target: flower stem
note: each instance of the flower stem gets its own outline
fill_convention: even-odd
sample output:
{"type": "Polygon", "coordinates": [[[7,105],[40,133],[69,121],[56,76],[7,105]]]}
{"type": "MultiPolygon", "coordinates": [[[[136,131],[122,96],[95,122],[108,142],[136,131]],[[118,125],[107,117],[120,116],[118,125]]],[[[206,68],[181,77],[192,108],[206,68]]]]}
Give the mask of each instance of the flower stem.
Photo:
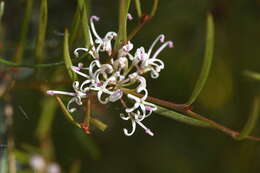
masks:
{"type": "Polygon", "coordinates": [[[133,39],[133,38],[142,28],[145,24],[146,22],[150,20],[150,16],[146,14],[142,15],[144,16],[141,16],[139,24],[131,31],[127,38],[127,40],[129,40],[133,39]]]}
{"type": "Polygon", "coordinates": [[[87,110],[86,111],[85,117],[83,122],[87,124],[88,128],[89,127],[91,118],[91,100],[92,99],[88,98],[86,104],[87,102],[86,107],[87,110]]]}

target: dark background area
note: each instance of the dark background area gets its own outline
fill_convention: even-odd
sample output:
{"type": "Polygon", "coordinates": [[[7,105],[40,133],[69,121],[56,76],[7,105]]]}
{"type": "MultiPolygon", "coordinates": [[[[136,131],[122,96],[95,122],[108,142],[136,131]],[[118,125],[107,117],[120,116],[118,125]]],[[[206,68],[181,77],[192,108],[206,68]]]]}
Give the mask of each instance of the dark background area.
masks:
{"type": "MultiPolygon", "coordinates": [[[[149,95],[158,98],[177,103],[185,103],[191,94],[201,68],[205,43],[205,32],[206,17],[209,12],[213,13],[215,24],[215,52],[211,72],[205,87],[198,99],[193,106],[193,110],[224,125],[236,130],[241,130],[251,112],[253,97],[259,93],[259,83],[248,79],[242,74],[244,70],[252,70],[260,73],[259,47],[260,39],[260,0],[160,0],[157,13],[132,40],[136,47],[143,46],[148,49],[154,39],[161,33],[165,34],[167,39],[172,40],[175,44],[175,49],[165,49],[159,57],[164,60],[166,66],[157,80],[148,79],[149,95]]],[[[57,162],[62,166],[64,172],[70,168],[72,163],[77,160],[81,161],[81,172],[88,173],[123,173],[143,172],[158,173],[258,173],[260,169],[260,143],[252,141],[236,141],[230,137],[218,131],[190,126],[158,115],[155,113],[144,122],[156,133],[154,137],[147,136],[139,127],[133,136],[129,137],[124,136],[122,128],[130,126],[129,122],[122,121],[119,117],[119,105],[109,105],[107,106],[96,106],[97,117],[103,120],[110,127],[105,132],[101,132],[97,129],[89,136],[85,135],[81,130],[72,126],[64,117],[60,108],[57,111],[51,133],[54,143],[57,162]]],[[[22,149],[24,143],[36,146],[38,145],[34,135],[41,109],[41,102],[44,97],[49,97],[38,91],[26,87],[12,91],[14,110],[14,134],[17,149],[22,149]],[[28,115],[29,120],[25,118],[19,110],[20,105],[28,115]]],[[[46,62],[60,60],[62,59],[62,51],[63,37],[56,33],[63,32],[65,27],[70,27],[76,6],[76,1],[50,0],[46,46],[47,51],[46,62]]],[[[24,0],[8,0],[6,4],[5,14],[2,23],[3,33],[1,37],[4,47],[0,49],[2,55],[11,58],[18,40],[25,2],[24,0]]],[[[96,26],[101,36],[110,31],[116,31],[118,19],[118,1],[106,0],[92,0],[89,14],[99,16],[101,19],[96,26]]],[[[24,61],[31,62],[37,30],[37,23],[39,11],[39,2],[35,2],[29,26],[29,32],[24,61]]],[[[53,69],[45,69],[38,75],[33,77],[29,76],[18,81],[24,83],[36,80],[49,82],[53,69]]],[[[129,11],[135,19],[128,22],[130,32],[137,23],[137,17],[133,2],[129,11]]],[[[152,1],[141,0],[144,12],[150,12],[152,1]]],[[[260,137],[259,123],[253,134],[260,137]]],[[[82,47],[80,36],[74,47],[82,47]]],[[[67,85],[69,91],[71,85],[67,85]]],[[[63,75],[68,78],[67,73],[63,75]]]]}

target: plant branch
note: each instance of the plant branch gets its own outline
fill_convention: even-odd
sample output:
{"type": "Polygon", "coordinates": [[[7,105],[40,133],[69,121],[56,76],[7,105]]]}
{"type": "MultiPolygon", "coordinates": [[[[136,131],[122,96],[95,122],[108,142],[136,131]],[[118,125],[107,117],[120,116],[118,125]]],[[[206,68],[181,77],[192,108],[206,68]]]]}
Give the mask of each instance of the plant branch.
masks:
{"type": "MultiPolygon", "coordinates": [[[[210,124],[209,128],[214,128],[236,139],[237,136],[240,136],[240,132],[233,130],[205,117],[199,114],[192,111],[190,106],[188,105],[182,104],[178,104],[166,101],[156,98],[148,96],[147,99],[148,101],[161,106],[172,109],[176,111],[194,118],[201,121],[206,122],[210,124]]],[[[127,89],[123,89],[124,92],[127,93],[132,94],[138,97],[142,97],[143,95],[127,89]]],[[[243,138],[253,140],[260,141],[260,139],[259,137],[251,136],[246,136],[243,138]]]]}
{"type": "Polygon", "coordinates": [[[143,27],[151,18],[151,16],[147,14],[144,14],[140,17],[138,25],[131,31],[127,38],[127,40],[129,40],[133,39],[133,38],[143,27]]]}
{"type": "MultiPolygon", "coordinates": [[[[158,5],[158,0],[154,0],[151,12],[149,13],[151,14],[139,14],[140,12],[140,10],[138,14],[139,18],[139,23],[132,31],[129,35],[128,34],[127,40],[131,40],[143,27],[146,23],[152,19],[156,13],[158,5]]],[[[141,8],[140,6],[139,8],[141,8]]]]}

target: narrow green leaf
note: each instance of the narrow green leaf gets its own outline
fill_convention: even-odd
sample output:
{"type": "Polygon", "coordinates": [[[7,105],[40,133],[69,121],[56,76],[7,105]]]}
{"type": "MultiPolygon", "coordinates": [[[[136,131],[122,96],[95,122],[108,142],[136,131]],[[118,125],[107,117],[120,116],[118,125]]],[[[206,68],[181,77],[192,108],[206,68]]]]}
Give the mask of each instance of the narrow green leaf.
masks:
{"type": "Polygon", "coordinates": [[[70,47],[71,47],[76,39],[78,33],[80,22],[80,13],[78,9],[77,10],[74,15],[73,19],[73,23],[72,23],[70,31],[71,35],[69,42],[70,47]]]}
{"type": "Polygon", "coordinates": [[[191,117],[189,117],[180,113],[174,111],[157,105],[157,110],[155,112],[160,115],[162,115],[169,118],[173,119],[180,122],[195,126],[204,127],[210,127],[211,125],[209,123],[201,121],[191,117]]]}
{"type": "Polygon", "coordinates": [[[89,5],[89,1],[83,0],[78,0],[77,3],[77,8],[75,13],[71,30],[70,45],[72,45],[72,44],[76,38],[79,28],[79,27],[81,23],[84,38],[85,46],[86,47],[88,48],[90,45],[89,27],[88,22],[89,20],[88,15],[89,5]]]}
{"type": "Polygon", "coordinates": [[[252,79],[256,80],[260,80],[260,73],[252,72],[254,71],[245,70],[243,73],[244,75],[252,79]]]}
{"type": "Polygon", "coordinates": [[[48,7],[47,0],[41,0],[40,11],[39,22],[38,29],[38,33],[35,52],[38,64],[39,63],[41,63],[43,59],[44,53],[44,46],[46,31],[47,27],[48,15],[48,7]]]}
{"type": "Polygon", "coordinates": [[[80,11],[82,11],[85,4],[85,1],[87,0],[77,0],[77,7],[78,7],[80,11]]]}
{"type": "Polygon", "coordinates": [[[120,44],[121,44],[127,41],[127,18],[128,12],[130,5],[131,0],[120,0],[119,13],[119,22],[118,35],[115,43],[115,47],[118,48],[120,44]]]}
{"type": "Polygon", "coordinates": [[[57,100],[61,108],[64,113],[65,116],[71,123],[79,128],[81,128],[80,124],[75,121],[74,120],[74,119],[70,113],[68,111],[66,107],[62,101],[58,96],[56,96],[56,100],[57,100]]]}
{"type": "Polygon", "coordinates": [[[82,16],[81,18],[82,22],[82,26],[83,32],[85,43],[85,47],[88,48],[92,45],[89,44],[91,43],[90,41],[91,37],[90,39],[90,33],[88,21],[89,21],[88,13],[89,9],[88,6],[89,8],[89,2],[88,4],[84,1],[82,16]]]}
{"type": "Polygon", "coordinates": [[[142,12],[140,0],[135,0],[135,6],[137,13],[138,17],[140,18],[142,16],[142,12]]]}
{"type": "Polygon", "coordinates": [[[30,18],[32,15],[31,16],[33,4],[33,0],[27,0],[26,2],[26,6],[24,15],[23,22],[21,26],[21,30],[19,43],[18,43],[14,61],[17,63],[21,63],[22,61],[23,56],[24,52],[24,48],[26,44],[28,31],[30,18]]]}
{"type": "Polygon", "coordinates": [[[206,45],[204,57],[204,60],[201,72],[195,86],[191,96],[188,101],[187,104],[190,105],[196,100],[203,88],[205,84],[209,74],[213,58],[214,42],[214,25],[213,18],[211,14],[209,14],[207,18],[207,26],[206,45]]]}
{"type": "Polygon", "coordinates": [[[64,60],[68,73],[72,80],[77,80],[77,75],[72,71],[71,66],[73,65],[70,57],[69,44],[69,35],[67,29],[65,30],[64,39],[64,47],[63,49],[64,53],[63,51],[64,55],[64,60]]]}
{"type": "Polygon", "coordinates": [[[252,111],[251,115],[248,120],[240,134],[241,135],[235,138],[239,140],[245,139],[245,137],[249,136],[256,125],[259,115],[260,112],[259,111],[260,98],[258,97],[257,97],[254,99],[252,111]]]}
{"type": "MultiPolygon", "coordinates": [[[[76,11],[74,15],[73,20],[70,31],[71,34],[69,42],[69,44],[71,47],[76,38],[80,24],[81,14],[81,9],[79,3],[78,3],[76,11]]],[[[77,1],[82,1],[80,0],[79,0],[77,1]]]]}

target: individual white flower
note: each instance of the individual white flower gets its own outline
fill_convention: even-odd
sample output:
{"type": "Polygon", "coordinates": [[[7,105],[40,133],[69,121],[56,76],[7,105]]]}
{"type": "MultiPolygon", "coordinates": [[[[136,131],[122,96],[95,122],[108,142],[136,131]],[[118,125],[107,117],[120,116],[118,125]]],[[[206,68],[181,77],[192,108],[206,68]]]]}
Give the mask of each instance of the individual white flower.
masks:
{"type": "Polygon", "coordinates": [[[164,42],[165,36],[162,34],[156,38],[150,47],[147,53],[145,51],[144,47],[141,47],[137,49],[134,56],[132,56],[129,52],[128,54],[129,58],[136,67],[139,73],[142,74],[151,71],[151,77],[154,78],[158,78],[159,76],[159,72],[164,68],[164,64],[162,60],[158,59],[157,58],[157,57],[159,54],[166,46],[173,47],[173,43],[170,41],[165,42],[164,44],[160,46],[156,52],[152,55],[151,54],[153,50],[153,49],[158,41],[163,42],[164,42]]]}
{"type": "Polygon", "coordinates": [[[151,71],[151,77],[153,78],[157,78],[159,77],[159,73],[163,68],[164,70],[164,64],[162,60],[158,59],[157,58],[157,57],[162,50],[166,47],[173,47],[173,42],[169,41],[166,42],[158,48],[156,52],[154,53],[152,57],[151,58],[151,53],[156,43],[160,40],[162,43],[164,40],[164,35],[159,35],[155,41],[152,44],[148,51],[147,55],[149,58],[144,59],[140,67],[144,69],[144,73],[150,71],[151,71]]]}
{"type": "Polygon", "coordinates": [[[93,60],[90,64],[88,70],[89,68],[89,76],[92,77],[90,78],[95,80],[95,74],[94,76],[95,71],[99,69],[101,66],[101,64],[99,60],[93,60]]]}
{"type": "Polygon", "coordinates": [[[144,89],[146,89],[146,79],[138,74],[137,72],[134,72],[130,74],[126,77],[128,78],[123,78],[125,79],[121,80],[119,85],[125,87],[132,86],[138,82],[140,82],[140,84],[136,87],[136,91],[139,93],[144,89]]]}
{"type": "Polygon", "coordinates": [[[122,49],[126,52],[130,52],[133,48],[133,44],[129,41],[128,40],[127,44],[122,47],[122,49]]]}
{"type": "Polygon", "coordinates": [[[128,113],[135,112],[137,110],[138,112],[140,108],[141,112],[138,118],[141,121],[148,116],[151,115],[152,112],[156,110],[157,110],[157,109],[156,105],[153,104],[145,101],[147,97],[147,91],[146,89],[142,90],[145,91],[145,95],[141,98],[135,96],[131,94],[128,94],[127,97],[135,101],[134,105],[130,108],[126,108],[125,111],[128,113]]]}
{"type": "Polygon", "coordinates": [[[119,84],[124,80],[124,76],[120,75],[120,72],[117,72],[115,73],[109,77],[106,81],[101,83],[101,86],[96,89],[97,93],[98,101],[99,99],[100,103],[105,104],[109,102],[114,102],[118,100],[122,97],[123,94],[122,90],[118,89],[119,88],[119,84]],[[108,95],[108,96],[103,99],[102,100],[102,96],[103,94],[108,95]]]}
{"type": "Polygon", "coordinates": [[[109,96],[115,92],[110,91],[107,87],[110,87],[108,86],[111,82],[113,83],[116,79],[115,75],[114,75],[110,77],[102,84],[103,85],[99,87],[98,90],[97,96],[100,103],[105,104],[107,104],[109,101],[109,96]],[[102,94],[109,95],[103,99],[102,96],[104,95],[102,94]]]}
{"type": "Polygon", "coordinates": [[[139,69],[138,64],[141,60],[142,61],[143,61],[149,58],[147,53],[145,51],[144,47],[141,47],[137,49],[134,56],[133,56],[129,53],[128,55],[130,60],[131,60],[134,65],[136,65],[137,69],[138,67],[139,69]]]}
{"type": "Polygon", "coordinates": [[[96,79],[95,72],[97,71],[94,71],[99,69],[101,65],[99,61],[100,60],[93,60],[89,66],[89,67],[85,69],[88,71],[88,75],[84,73],[79,71],[81,69],[77,68],[75,68],[73,69],[78,71],[77,74],[78,74],[86,78],[87,78],[80,86],[80,91],[85,92],[86,92],[92,89],[93,90],[97,90],[98,84],[96,83],[102,83],[96,79]],[[96,70],[95,68],[96,66],[96,70]]]}
{"type": "Polygon", "coordinates": [[[79,57],[79,51],[82,51],[87,53],[91,55],[94,59],[98,59],[98,57],[96,53],[95,55],[95,50],[93,45],[92,50],[87,48],[76,48],[74,51],[74,55],[77,57],[79,57]]]}
{"type": "Polygon", "coordinates": [[[100,51],[106,51],[110,56],[112,53],[112,48],[111,41],[118,35],[114,32],[109,32],[104,36],[106,37],[102,38],[97,34],[94,23],[94,19],[95,21],[99,21],[99,17],[95,16],[91,16],[90,21],[91,30],[93,34],[96,38],[95,43],[98,44],[96,51],[98,53],[100,51]]]}
{"type": "Polygon", "coordinates": [[[151,71],[151,77],[153,78],[157,78],[159,77],[159,73],[163,68],[164,70],[164,64],[162,60],[154,58],[150,58],[152,59],[148,59],[143,62],[142,66],[144,67],[143,69],[143,73],[150,71],[151,71]]]}
{"type": "Polygon", "coordinates": [[[122,86],[124,86],[124,87],[136,84],[138,81],[139,83],[140,84],[136,87],[136,91],[139,93],[143,91],[144,89],[145,94],[149,94],[145,91],[147,91],[146,88],[147,84],[146,86],[146,79],[143,77],[137,74],[139,73],[135,72],[130,74],[129,74],[127,79],[126,79],[121,82],[122,86]]]}
{"type": "Polygon", "coordinates": [[[130,58],[132,58],[132,55],[128,53],[133,49],[133,44],[129,41],[128,40],[127,44],[123,45],[118,51],[118,58],[122,57],[131,56],[130,58]]]}
{"type": "Polygon", "coordinates": [[[100,82],[102,80],[106,80],[111,73],[113,72],[113,68],[112,65],[108,64],[103,64],[98,68],[100,69],[97,69],[93,75],[93,78],[97,81],[95,82],[100,82]],[[101,75],[103,76],[100,76],[101,75]]]}
{"type": "Polygon", "coordinates": [[[42,157],[39,155],[35,155],[31,157],[30,160],[30,165],[32,168],[33,169],[36,171],[43,171],[45,168],[46,164],[43,158],[44,157],[42,157]]]}
{"type": "Polygon", "coordinates": [[[139,120],[138,117],[140,116],[140,112],[138,111],[137,113],[133,113],[133,112],[126,114],[128,115],[120,114],[120,117],[124,120],[131,120],[132,128],[133,129],[129,132],[126,128],[123,129],[124,133],[126,136],[130,136],[133,135],[136,129],[136,124],[137,124],[145,130],[145,132],[151,136],[154,136],[153,132],[148,128],[141,122],[143,120],[139,120]]]}
{"type": "Polygon", "coordinates": [[[69,112],[73,112],[77,109],[75,108],[71,108],[71,106],[70,105],[75,102],[78,105],[82,105],[82,100],[80,100],[87,97],[87,94],[86,93],[81,91],[79,87],[79,83],[78,81],[74,81],[73,84],[73,88],[75,92],[69,92],[61,91],[49,90],[48,89],[47,94],[52,96],[55,95],[59,94],[60,95],[65,95],[72,96],[72,97],[69,101],[67,105],[67,108],[69,112]]]}
{"type": "Polygon", "coordinates": [[[60,173],[61,171],[59,165],[55,163],[52,163],[48,165],[47,169],[47,173],[60,173]]]}
{"type": "Polygon", "coordinates": [[[85,93],[90,91],[91,90],[95,91],[99,90],[99,87],[102,86],[102,82],[99,82],[99,83],[92,79],[88,79],[90,80],[85,80],[80,86],[80,91],[85,92],[85,93]]]}
{"type": "Polygon", "coordinates": [[[135,79],[139,81],[140,83],[138,87],[136,89],[137,92],[139,93],[143,91],[145,92],[145,94],[144,101],[147,97],[148,93],[146,87],[146,79],[144,77],[137,75],[135,79]]]}
{"type": "Polygon", "coordinates": [[[111,73],[113,72],[113,68],[112,65],[108,64],[101,64],[99,60],[95,60],[91,62],[88,69],[89,71],[89,77],[90,75],[89,79],[93,81],[93,84],[100,83],[102,82],[100,81],[106,80],[111,73]],[[102,76],[99,75],[101,74],[102,76]]]}

